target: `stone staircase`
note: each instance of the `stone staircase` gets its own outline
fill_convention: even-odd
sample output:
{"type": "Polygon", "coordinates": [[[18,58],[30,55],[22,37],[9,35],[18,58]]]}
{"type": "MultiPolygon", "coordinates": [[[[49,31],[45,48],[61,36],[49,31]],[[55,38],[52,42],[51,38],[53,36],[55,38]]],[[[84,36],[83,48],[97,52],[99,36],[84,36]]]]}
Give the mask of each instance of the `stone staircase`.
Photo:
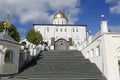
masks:
{"type": "Polygon", "coordinates": [[[81,52],[77,51],[68,51],[70,50],[66,51],[60,51],[54,50],[56,51],[48,51],[42,52],[42,56],[40,56],[38,60],[34,61],[30,64],[27,66],[29,67],[17,75],[15,76],[18,78],[22,78],[32,80],[103,80],[102,74],[101,73],[95,64],[90,62],[88,59],[85,59],[81,52]]]}

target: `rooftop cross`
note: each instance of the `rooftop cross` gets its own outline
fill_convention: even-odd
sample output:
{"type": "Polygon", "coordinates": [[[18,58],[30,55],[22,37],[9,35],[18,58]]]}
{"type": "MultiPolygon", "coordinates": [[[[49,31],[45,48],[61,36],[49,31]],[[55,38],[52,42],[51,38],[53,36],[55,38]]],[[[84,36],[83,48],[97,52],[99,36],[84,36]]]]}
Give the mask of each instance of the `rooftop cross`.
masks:
{"type": "Polygon", "coordinates": [[[6,18],[6,20],[3,25],[4,25],[5,28],[10,28],[10,24],[9,19],[10,19],[10,15],[8,14],[6,18]]]}
{"type": "Polygon", "coordinates": [[[11,23],[10,25],[9,18],[10,20],[10,15],[8,14],[6,18],[6,20],[3,24],[5,29],[4,31],[7,36],[9,33],[8,28],[9,30],[11,23]]]}

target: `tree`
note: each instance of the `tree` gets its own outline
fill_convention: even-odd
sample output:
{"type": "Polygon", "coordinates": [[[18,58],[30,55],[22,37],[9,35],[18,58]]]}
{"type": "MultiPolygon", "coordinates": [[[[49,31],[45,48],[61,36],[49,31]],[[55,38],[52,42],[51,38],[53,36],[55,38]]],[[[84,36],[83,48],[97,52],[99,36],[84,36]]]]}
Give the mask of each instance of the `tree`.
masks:
{"type": "MultiPolygon", "coordinates": [[[[19,42],[20,40],[20,36],[19,32],[18,32],[16,27],[12,24],[11,24],[9,29],[9,33],[12,38],[16,41],[19,42]]],[[[4,28],[5,30],[3,23],[5,22],[0,22],[0,32],[3,32],[4,28]]]]}
{"type": "Polygon", "coordinates": [[[30,29],[27,33],[26,35],[26,39],[31,43],[35,44],[36,45],[40,44],[40,43],[43,39],[42,35],[38,32],[33,29],[30,29]]]}
{"type": "Polygon", "coordinates": [[[0,31],[1,33],[4,29],[4,25],[2,24],[5,22],[0,22],[0,31]]]}

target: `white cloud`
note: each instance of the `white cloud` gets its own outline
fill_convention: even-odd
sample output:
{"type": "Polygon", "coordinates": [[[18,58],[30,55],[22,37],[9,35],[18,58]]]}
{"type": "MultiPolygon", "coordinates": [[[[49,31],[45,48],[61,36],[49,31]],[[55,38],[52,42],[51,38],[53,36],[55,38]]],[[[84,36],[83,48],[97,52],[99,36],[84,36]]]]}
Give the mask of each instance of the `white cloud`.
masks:
{"type": "Polygon", "coordinates": [[[106,0],[107,4],[108,3],[119,1],[117,0],[106,0]]]}
{"type": "Polygon", "coordinates": [[[109,25],[109,27],[108,27],[111,32],[119,32],[120,34],[120,25],[109,25]]]}
{"type": "Polygon", "coordinates": [[[110,3],[114,5],[109,8],[111,13],[117,14],[120,15],[120,0],[106,0],[106,3],[110,3]]]}
{"type": "Polygon", "coordinates": [[[4,18],[6,14],[10,14],[13,18],[16,18],[16,16],[18,20],[17,21],[23,24],[28,23],[26,22],[31,22],[35,23],[33,22],[45,23],[50,22],[50,17],[54,14],[49,13],[52,11],[52,12],[56,12],[58,9],[62,9],[66,14],[67,12],[68,17],[72,20],[70,22],[74,23],[77,19],[77,16],[80,11],[80,9],[76,7],[79,5],[80,5],[80,0],[0,0],[0,19],[3,19],[4,18]]]}

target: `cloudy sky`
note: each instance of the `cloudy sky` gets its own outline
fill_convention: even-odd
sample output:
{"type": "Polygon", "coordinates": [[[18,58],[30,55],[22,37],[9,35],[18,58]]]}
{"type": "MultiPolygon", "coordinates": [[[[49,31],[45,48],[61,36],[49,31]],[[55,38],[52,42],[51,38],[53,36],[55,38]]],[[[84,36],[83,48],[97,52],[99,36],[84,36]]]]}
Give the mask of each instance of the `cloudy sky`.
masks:
{"type": "Polygon", "coordinates": [[[100,29],[100,25],[101,15],[104,14],[106,19],[108,20],[108,25],[111,26],[120,26],[120,0],[0,0],[0,21],[4,21],[6,17],[7,13],[8,14],[12,17],[10,19],[11,23],[15,25],[18,29],[21,35],[22,40],[23,39],[27,31],[31,28],[33,28],[33,25],[31,24],[50,24],[52,23],[51,20],[53,16],[57,11],[57,10],[62,9],[63,11],[67,16],[70,24],[86,24],[87,26],[87,30],[92,32],[92,34],[94,34],[100,29]]]}

